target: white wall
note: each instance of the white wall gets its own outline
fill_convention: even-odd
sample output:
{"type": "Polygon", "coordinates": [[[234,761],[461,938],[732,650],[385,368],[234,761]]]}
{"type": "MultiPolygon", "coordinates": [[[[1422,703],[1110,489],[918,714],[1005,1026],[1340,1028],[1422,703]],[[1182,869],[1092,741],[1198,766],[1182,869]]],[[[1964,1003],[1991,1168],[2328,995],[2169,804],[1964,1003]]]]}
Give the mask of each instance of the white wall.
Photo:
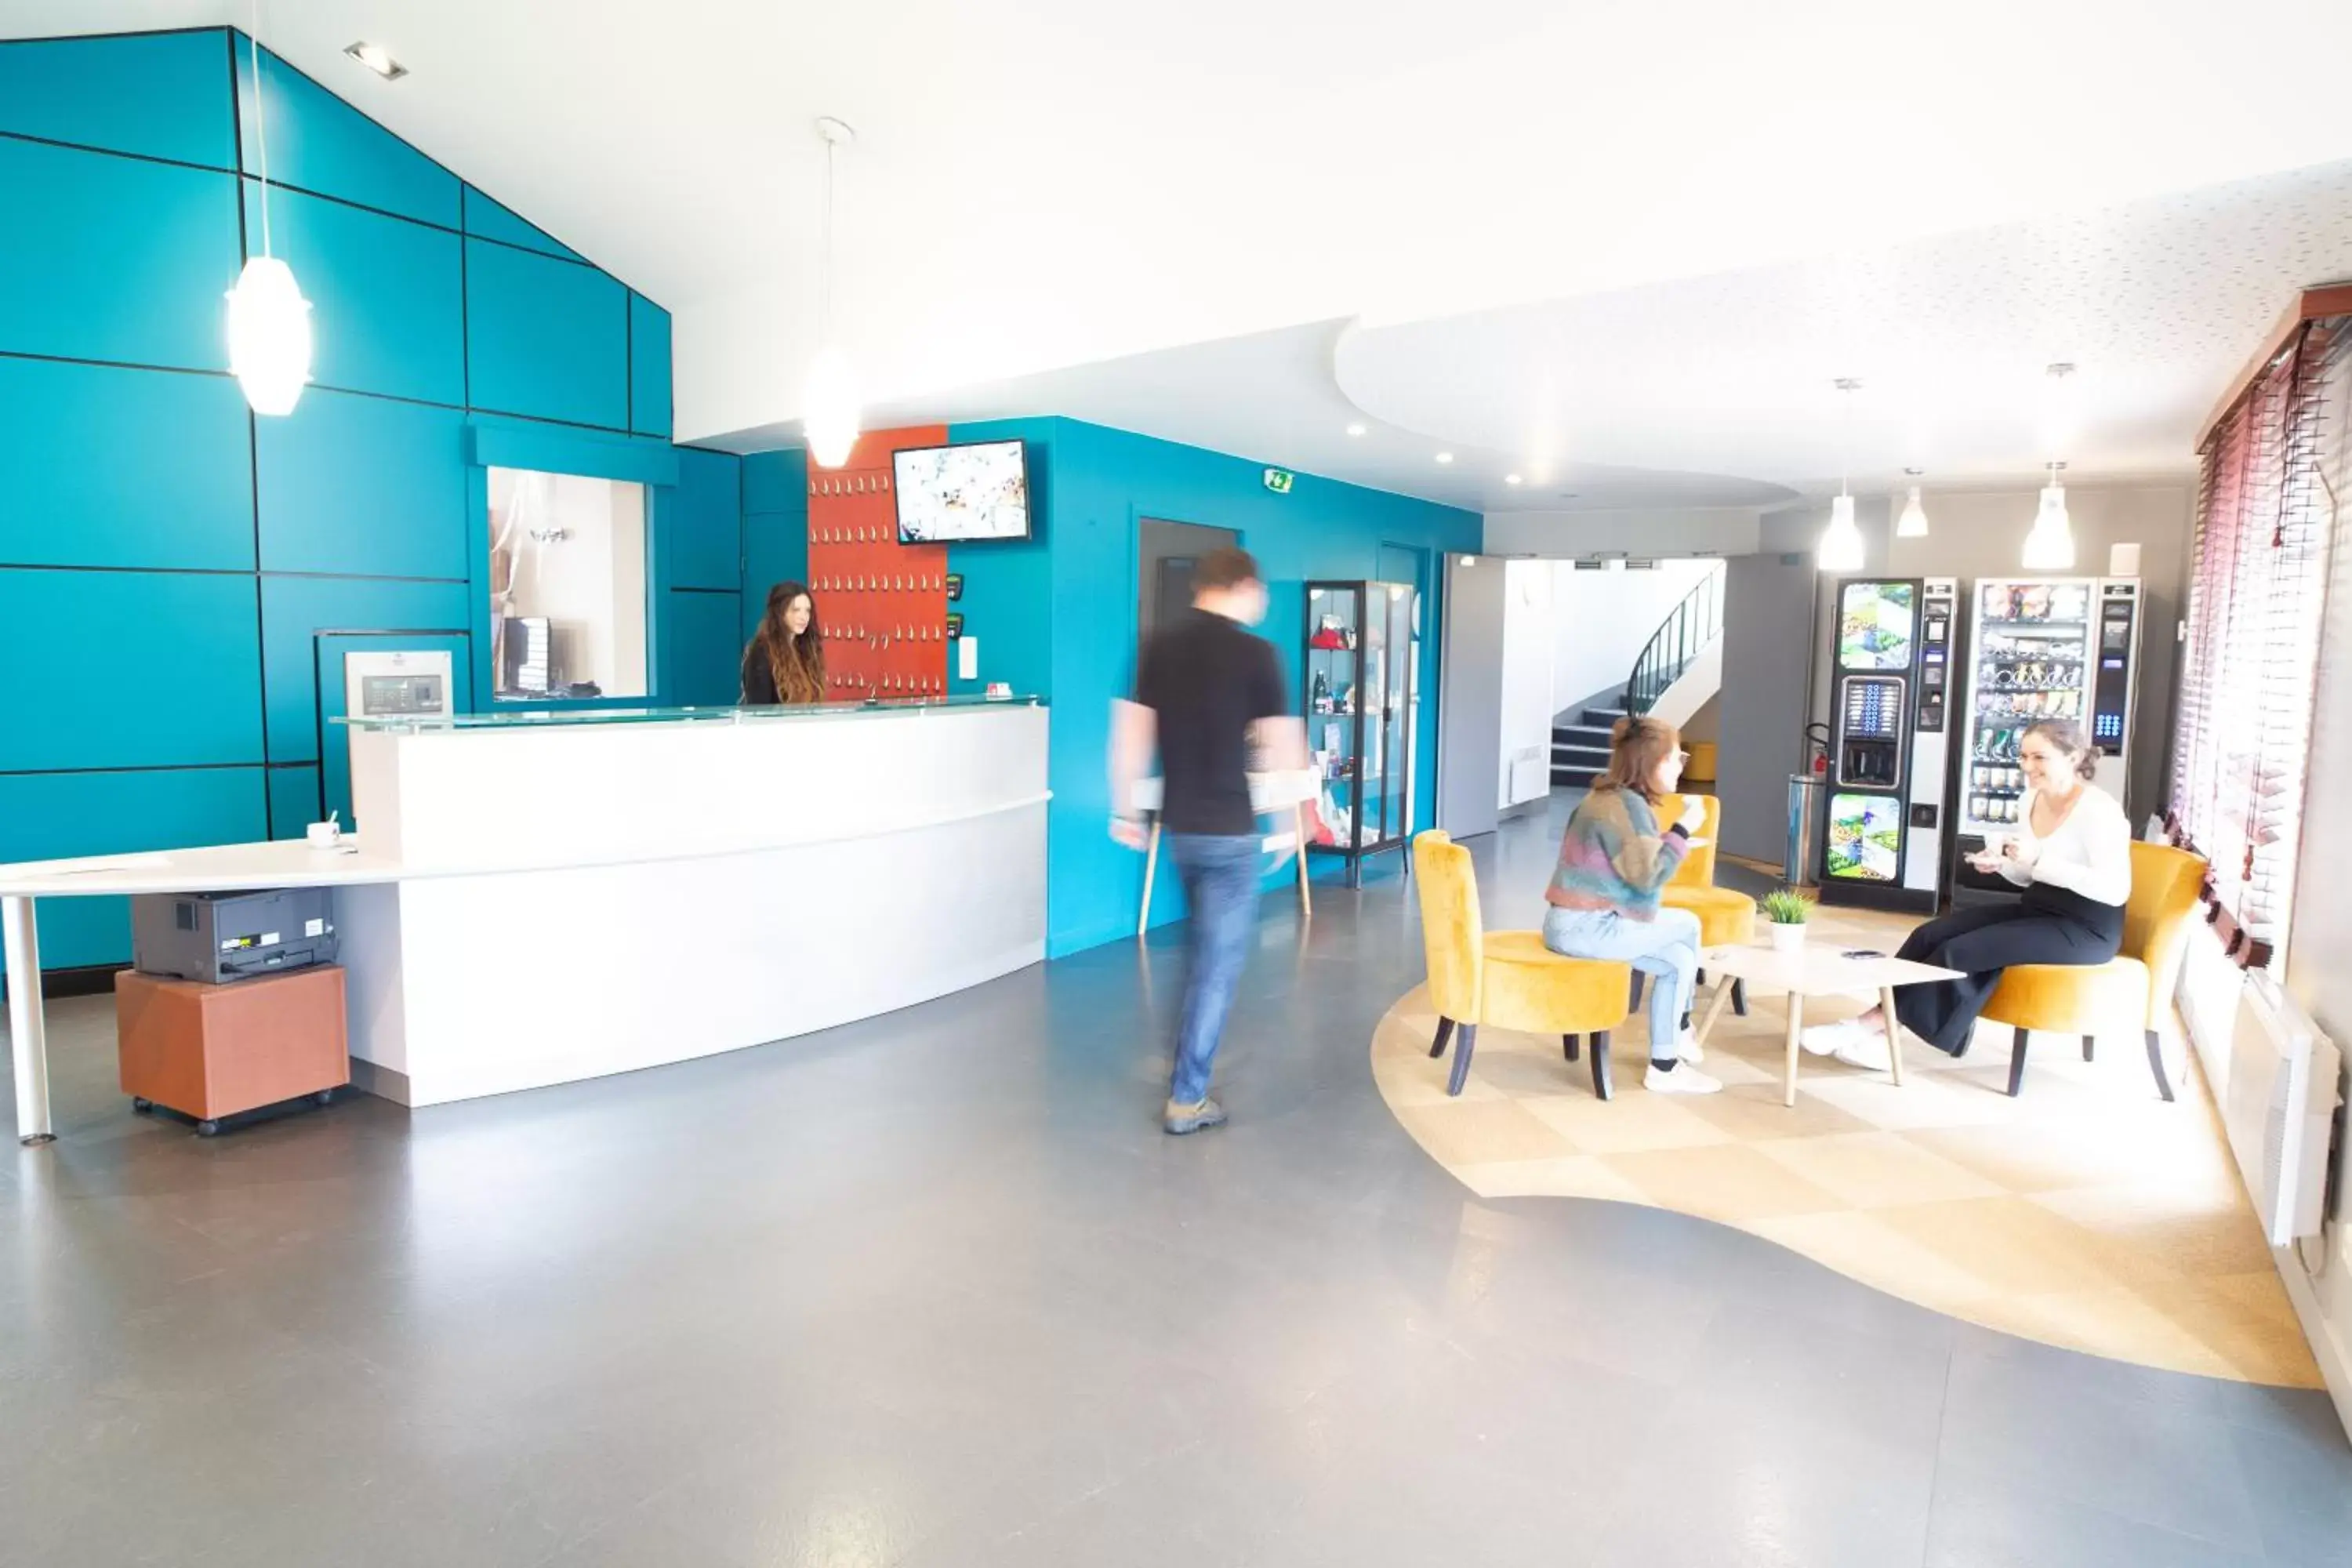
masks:
{"type": "Polygon", "coordinates": [[[1556,711],[1604,689],[1621,688],[1645,645],[1663,621],[1702,578],[1723,571],[1721,560],[1665,560],[1651,570],[1579,570],[1568,562],[1549,563],[1553,577],[1552,616],[1554,659],[1551,682],[1556,711]]]}
{"type": "Polygon", "coordinates": [[[1759,548],[1760,511],[1754,508],[1687,508],[1614,510],[1563,511],[1537,510],[1488,513],[1485,519],[1484,550],[1490,554],[1559,558],[1611,553],[1654,557],[1750,553],[1759,548]]]}
{"type": "Polygon", "coordinates": [[[516,559],[514,616],[548,618],[554,658],[551,677],[557,681],[593,680],[605,696],[642,696],[647,693],[646,491],[642,485],[571,475],[543,474],[493,468],[488,474],[492,539],[505,535],[516,559]],[[564,530],[567,537],[541,542],[529,536],[532,528],[564,530]],[[509,531],[508,521],[519,500],[525,508],[520,526],[509,531]]]}
{"type": "Polygon", "coordinates": [[[1555,710],[1555,595],[1553,563],[1514,559],[1507,563],[1501,693],[1500,766],[1497,807],[1505,810],[1549,794],[1550,732],[1555,710]]]}

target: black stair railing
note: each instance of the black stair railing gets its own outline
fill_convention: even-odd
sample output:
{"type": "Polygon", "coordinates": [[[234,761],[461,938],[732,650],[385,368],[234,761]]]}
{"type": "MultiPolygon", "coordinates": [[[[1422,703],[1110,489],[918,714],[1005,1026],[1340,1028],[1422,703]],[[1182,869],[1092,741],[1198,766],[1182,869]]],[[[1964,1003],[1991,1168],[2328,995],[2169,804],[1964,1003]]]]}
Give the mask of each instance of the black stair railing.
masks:
{"type": "Polygon", "coordinates": [[[1626,685],[1625,711],[1636,715],[1646,713],[1722,630],[1723,605],[1719,586],[1720,574],[1710,572],[1689,591],[1657,627],[1636,659],[1626,685]]]}

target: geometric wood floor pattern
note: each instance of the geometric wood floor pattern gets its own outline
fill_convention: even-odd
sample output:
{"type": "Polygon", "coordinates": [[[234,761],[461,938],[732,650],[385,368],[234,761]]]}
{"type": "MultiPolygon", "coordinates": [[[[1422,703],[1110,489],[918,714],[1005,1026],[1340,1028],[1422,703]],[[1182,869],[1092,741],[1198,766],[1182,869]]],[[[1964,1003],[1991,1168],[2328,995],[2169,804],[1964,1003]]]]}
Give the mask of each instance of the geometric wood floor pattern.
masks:
{"type": "MultiPolygon", "coordinates": [[[[1564,1062],[1559,1040],[1482,1029],[1463,1096],[1445,1095],[1449,1062],[1427,1056],[1437,1018],[1419,987],[1385,1015],[1371,1043],[1373,1076],[1392,1113],[1426,1152],[1481,1197],[1568,1196],[1652,1205],[1727,1224],[1774,1241],[1869,1286],[1960,1319],[2037,1341],[2163,1369],[2286,1386],[2318,1387],[2320,1379],[2231,1161],[2206,1086],[2174,1033],[2175,1104],[2158,1099],[2138,1036],[2105,1040],[2089,1064],[2074,1037],[2036,1036],[2020,1099],[2005,1095],[2010,1031],[1984,1025],[1969,1055],[1956,1061],[1914,1040],[1906,1050],[1906,1084],[1808,1054],[1793,1110],[1780,1103],[1784,998],[1752,993],[1745,1019],[1726,1009],[1709,1040],[1706,1068],[1727,1084],[1719,1096],[1664,1098],[1643,1091],[1646,1019],[1640,1015],[1614,1032],[1615,1099],[1596,1100],[1587,1068],[1564,1062]]],[[[1861,911],[1821,910],[1813,940],[1894,951],[1914,921],[1861,911]]],[[[1812,998],[1807,1022],[1850,1016],[1865,999],[1812,998]]]]}

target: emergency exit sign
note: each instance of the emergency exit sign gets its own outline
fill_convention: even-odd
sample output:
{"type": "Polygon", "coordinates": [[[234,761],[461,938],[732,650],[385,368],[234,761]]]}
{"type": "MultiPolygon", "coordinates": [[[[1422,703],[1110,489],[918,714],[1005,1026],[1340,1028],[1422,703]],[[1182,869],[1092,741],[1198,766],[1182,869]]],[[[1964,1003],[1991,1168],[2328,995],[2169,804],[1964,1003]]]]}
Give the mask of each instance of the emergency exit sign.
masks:
{"type": "Polygon", "coordinates": [[[1265,488],[1274,493],[1286,495],[1291,492],[1295,476],[1290,470],[1269,467],[1264,469],[1263,479],[1265,488]]]}

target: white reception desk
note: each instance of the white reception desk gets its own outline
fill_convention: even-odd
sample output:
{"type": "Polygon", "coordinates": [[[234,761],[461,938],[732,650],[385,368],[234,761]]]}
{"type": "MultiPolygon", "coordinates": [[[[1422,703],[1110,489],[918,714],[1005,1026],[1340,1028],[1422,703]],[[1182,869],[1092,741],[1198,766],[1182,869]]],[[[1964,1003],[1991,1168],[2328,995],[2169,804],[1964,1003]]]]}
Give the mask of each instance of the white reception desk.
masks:
{"type": "Polygon", "coordinates": [[[350,738],[356,836],[337,850],[290,842],[0,867],[20,1136],[35,1142],[50,1133],[33,904],[42,897],[333,885],[357,1085],[416,1107],[628,1071],[793,1037],[940,996],[1043,960],[1045,942],[1048,712],[1040,705],[950,700],[824,710],[681,710],[354,721],[350,738]]]}

